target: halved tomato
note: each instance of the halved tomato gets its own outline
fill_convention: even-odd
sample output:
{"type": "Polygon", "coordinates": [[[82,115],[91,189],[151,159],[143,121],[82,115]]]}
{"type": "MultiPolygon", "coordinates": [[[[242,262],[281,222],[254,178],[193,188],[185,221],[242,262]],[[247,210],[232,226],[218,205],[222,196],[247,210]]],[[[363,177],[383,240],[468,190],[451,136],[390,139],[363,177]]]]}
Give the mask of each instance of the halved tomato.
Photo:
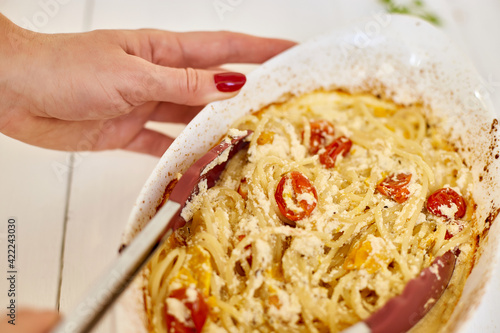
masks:
{"type": "Polygon", "coordinates": [[[337,159],[338,155],[346,156],[349,152],[352,146],[352,141],[348,138],[344,136],[341,136],[325,148],[325,152],[320,155],[320,162],[327,168],[333,168],[337,159]]]}
{"type": "Polygon", "coordinates": [[[293,171],[284,175],[281,179],[275,191],[275,198],[280,212],[288,219],[292,221],[297,221],[311,215],[317,204],[317,191],[309,179],[301,173],[297,171],[293,171]]]}
{"type": "Polygon", "coordinates": [[[466,211],[466,203],[462,196],[452,189],[450,188],[441,188],[430,195],[427,201],[427,209],[434,215],[446,218],[452,218],[452,214],[455,219],[461,218],[465,215],[466,211]]]}
{"type": "Polygon", "coordinates": [[[182,320],[171,314],[174,311],[169,311],[167,302],[165,305],[165,315],[168,332],[177,333],[200,333],[206,321],[208,315],[209,309],[202,294],[196,289],[188,292],[188,288],[181,288],[172,291],[169,296],[169,298],[174,298],[181,302],[187,309],[185,318],[182,320]],[[196,294],[194,298],[188,294],[191,292],[195,292],[196,294]]]}
{"type": "Polygon", "coordinates": [[[311,135],[310,133],[309,151],[311,154],[315,154],[322,148],[327,144],[329,137],[333,138],[334,132],[334,126],[329,121],[322,119],[318,120],[314,120],[310,122],[310,127],[311,135]]]}
{"type": "Polygon", "coordinates": [[[399,203],[403,203],[409,198],[410,192],[408,188],[408,185],[411,180],[412,174],[401,173],[397,174],[392,174],[384,179],[384,180],[377,185],[377,190],[382,194],[394,200],[399,203]]]}

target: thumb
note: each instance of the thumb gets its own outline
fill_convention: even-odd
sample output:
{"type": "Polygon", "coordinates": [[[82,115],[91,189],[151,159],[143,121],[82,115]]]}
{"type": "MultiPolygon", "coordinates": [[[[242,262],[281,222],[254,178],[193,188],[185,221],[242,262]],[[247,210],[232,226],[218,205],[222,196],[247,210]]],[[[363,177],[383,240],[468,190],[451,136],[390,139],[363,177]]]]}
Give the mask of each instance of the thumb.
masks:
{"type": "Polygon", "coordinates": [[[187,68],[177,68],[165,67],[151,64],[152,69],[145,78],[146,82],[139,86],[144,88],[140,94],[136,94],[140,100],[136,101],[141,104],[151,101],[171,102],[176,104],[191,105],[204,105],[214,101],[226,99],[235,96],[240,90],[246,82],[246,78],[244,74],[232,72],[228,72],[187,68]]]}
{"type": "Polygon", "coordinates": [[[6,323],[0,323],[0,331],[6,333],[48,333],[57,323],[59,319],[58,313],[54,311],[42,311],[26,310],[26,309],[18,312],[13,325],[6,323]]]}

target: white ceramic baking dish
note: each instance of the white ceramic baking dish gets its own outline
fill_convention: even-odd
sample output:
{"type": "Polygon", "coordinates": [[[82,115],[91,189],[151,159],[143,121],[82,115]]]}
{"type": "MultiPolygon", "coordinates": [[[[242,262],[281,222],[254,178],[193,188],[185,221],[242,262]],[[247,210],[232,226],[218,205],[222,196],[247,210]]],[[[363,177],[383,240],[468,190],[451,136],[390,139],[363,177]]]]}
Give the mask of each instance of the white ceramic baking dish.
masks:
{"type": "MultiPolygon", "coordinates": [[[[500,165],[498,143],[498,127],[491,101],[481,93],[485,90],[481,79],[469,61],[465,58],[442,32],[422,20],[404,16],[384,16],[378,15],[361,20],[352,25],[316,38],[293,48],[265,63],[250,74],[246,85],[238,96],[230,100],[214,103],[206,107],[187,127],[165,153],[144,186],[134,207],[122,241],[127,244],[155,213],[167,185],[178,172],[182,173],[198,158],[217,142],[235,120],[249,112],[255,111],[269,104],[282,100],[291,95],[298,95],[318,89],[342,89],[354,92],[361,91],[384,95],[401,104],[421,102],[433,110],[431,117],[439,117],[441,126],[462,153],[467,164],[471,166],[476,186],[473,194],[476,204],[480,223],[484,223],[485,231],[480,241],[480,255],[466,284],[461,300],[455,309],[451,321],[451,330],[456,331],[466,322],[480,301],[492,271],[492,265],[499,242],[500,224],[495,222],[500,202],[500,165]]],[[[138,277],[120,300],[116,308],[117,332],[146,332],[142,290],[143,281],[138,277]]]]}

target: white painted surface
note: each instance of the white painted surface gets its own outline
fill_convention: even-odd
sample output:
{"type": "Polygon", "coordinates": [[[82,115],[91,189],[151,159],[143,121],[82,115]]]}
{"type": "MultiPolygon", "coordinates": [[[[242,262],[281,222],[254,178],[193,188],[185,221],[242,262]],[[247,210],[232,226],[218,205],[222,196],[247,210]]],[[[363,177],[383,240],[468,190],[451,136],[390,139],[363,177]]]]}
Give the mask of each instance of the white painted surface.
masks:
{"type": "Polygon", "coordinates": [[[17,24],[24,28],[44,33],[56,33],[79,32],[84,31],[85,17],[88,14],[87,5],[88,0],[0,0],[0,12],[17,24]]]}
{"type": "MultiPolygon", "coordinates": [[[[2,273],[6,273],[7,255],[7,221],[10,216],[17,218],[16,256],[18,277],[17,283],[18,289],[18,304],[25,306],[47,307],[55,309],[57,301],[62,232],[67,185],[66,178],[60,183],[53,171],[51,164],[55,162],[65,163],[65,159],[69,154],[40,149],[20,143],[0,134],[0,222],[0,240],[2,244],[0,254],[0,265],[2,273]]],[[[7,281],[3,274],[0,280],[1,300],[7,300],[7,281]]],[[[2,301],[2,308],[7,302],[2,301]]]]}
{"type": "MultiPolygon", "coordinates": [[[[111,152],[77,155],[69,196],[67,192],[67,173],[62,173],[62,182],[52,168],[56,161],[67,166],[69,154],[39,149],[19,143],[0,135],[0,248],[5,248],[5,219],[10,216],[18,217],[19,305],[55,308],[57,303],[58,284],[65,210],[68,201],[68,214],[60,299],[62,311],[69,311],[89,285],[103,270],[115,256],[120,236],[138,192],[158,159],[126,152],[111,152]]],[[[17,23],[26,26],[30,24],[42,32],[75,32],[99,28],[139,28],[150,27],[181,31],[192,30],[233,30],[265,36],[289,38],[300,41],[342,25],[359,16],[373,15],[379,7],[375,0],[357,0],[356,5],[346,0],[319,0],[314,2],[281,0],[275,1],[213,1],[153,0],[142,1],[126,0],[83,0],[61,1],[64,5],[44,7],[40,3],[51,3],[51,0],[0,0],[0,11],[17,23]],[[215,8],[217,3],[233,3],[224,12],[215,8]],[[50,18],[45,23],[43,12],[50,18]]],[[[500,40],[497,35],[500,30],[500,2],[493,0],[468,1],[464,0],[441,0],[431,2],[434,9],[438,11],[448,24],[445,29],[469,54],[486,81],[485,88],[491,93],[498,110],[500,105],[500,67],[497,62],[500,54],[500,40]]],[[[496,314],[500,308],[500,269],[496,268],[494,279],[480,308],[465,331],[497,332],[500,327],[500,319],[496,314]]],[[[109,320],[95,332],[113,332],[113,323],[109,320]]],[[[0,279],[0,305],[5,303],[5,279],[0,279]]],[[[0,268],[4,271],[7,255],[3,249],[0,253],[0,268]]]]}
{"type": "MultiPolygon", "coordinates": [[[[7,297],[7,282],[4,276],[7,261],[6,244],[7,218],[13,216],[18,219],[17,248],[17,262],[18,276],[17,285],[18,305],[26,307],[39,307],[56,309],[59,284],[60,262],[64,218],[67,199],[67,173],[56,172],[55,166],[68,166],[69,153],[57,152],[26,145],[11,139],[0,134],[0,249],[0,267],[2,271],[0,282],[0,303],[3,310],[7,297]]],[[[0,0],[0,12],[19,24],[32,21],[34,17],[49,17],[47,21],[37,25],[39,32],[55,32],[82,31],[85,1],[73,1],[50,12],[50,17],[36,0],[12,1],[0,0]]]]}
{"type": "MultiPolygon", "coordinates": [[[[75,159],[69,206],[61,291],[61,311],[67,312],[75,307],[92,282],[99,278],[112,261],[116,257],[122,230],[139,191],[152,169],[157,164],[157,158],[122,151],[85,154],[75,159]]],[[[96,332],[111,332],[113,323],[108,316],[96,332]]]]}

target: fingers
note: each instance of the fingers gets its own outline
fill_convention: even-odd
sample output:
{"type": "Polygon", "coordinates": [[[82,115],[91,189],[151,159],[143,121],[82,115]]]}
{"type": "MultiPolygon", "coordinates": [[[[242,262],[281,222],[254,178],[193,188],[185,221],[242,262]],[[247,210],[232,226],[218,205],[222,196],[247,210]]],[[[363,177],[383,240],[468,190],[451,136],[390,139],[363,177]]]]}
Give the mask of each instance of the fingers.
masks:
{"type": "Polygon", "coordinates": [[[130,86],[121,92],[121,96],[129,103],[133,105],[139,105],[151,101],[171,102],[172,103],[192,106],[201,105],[205,105],[214,101],[230,98],[236,95],[246,82],[246,78],[244,74],[229,72],[221,72],[188,68],[174,68],[161,66],[152,64],[146,61],[142,61],[137,67],[134,74],[136,77],[134,84],[130,86]]]}
{"type": "Polygon", "coordinates": [[[54,311],[42,311],[24,310],[20,310],[17,314],[15,321],[15,325],[12,325],[3,320],[0,324],[0,331],[6,333],[49,333],[52,328],[56,325],[59,320],[59,314],[54,311]]]}
{"type": "Polygon", "coordinates": [[[168,102],[193,106],[207,104],[211,102],[234,97],[246,82],[246,77],[242,74],[199,69],[201,68],[212,67],[227,63],[260,63],[294,45],[294,42],[279,39],[263,38],[233,32],[201,32],[175,33],[157,30],[142,30],[140,31],[125,31],[120,34],[120,43],[125,51],[133,56],[129,56],[127,64],[133,64],[129,68],[132,79],[119,90],[121,95],[131,106],[137,106],[150,101],[168,102]]]}
{"type": "Polygon", "coordinates": [[[279,39],[257,37],[239,33],[229,32],[190,32],[177,34],[177,39],[182,51],[185,62],[184,66],[190,66],[198,68],[202,68],[229,63],[260,63],[274,56],[295,45],[296,43],[291,41],[279,39]]]}
{"type": "Polygon", "coordinates": [[[54,119],[48,119],[40,118],[32,122],[42,129],[38,132],[33,130],[35,136],[27,138],[16,138],[27,143],[50,149],[70,151],[99,151],[113,149],[121,149],[148,154],[155,156],[161,156],[173,141],[173,139],[160,133],[145,129],[143,122],[130,117],[127,119],[118,119],[103,121],[88,121],[70,122],[54,119]]]}
{"type": "Polygon", "coordinates": [[[143,153],[155,156],[161,157],[173,141],[173,139],[162,134],[148,129],[142,129],[123,149],[130,151],[143,153]]]}
{"type": "Polygon", "coordinates": [[[161,122],[165,122],[186,124],[190,122],[205,106],[188,106],[170,103],[160,103],[153,113],[150,115],[149,120],[154,121],[161,122]]]}
{"type": "Polygon", "coordinates": [[[196,32],[176,33],[158,30],[142,30],[136,32],[136,36],[128,35],[124,38],[135,40],[133,44],[122,42],[127,47],[127,51],[163,66],[204,68],[229,63],[260,63],[297,44],[288,40],[269,38],[263,38],[240,33],[222,31],[216,32],[196,32]]]}

